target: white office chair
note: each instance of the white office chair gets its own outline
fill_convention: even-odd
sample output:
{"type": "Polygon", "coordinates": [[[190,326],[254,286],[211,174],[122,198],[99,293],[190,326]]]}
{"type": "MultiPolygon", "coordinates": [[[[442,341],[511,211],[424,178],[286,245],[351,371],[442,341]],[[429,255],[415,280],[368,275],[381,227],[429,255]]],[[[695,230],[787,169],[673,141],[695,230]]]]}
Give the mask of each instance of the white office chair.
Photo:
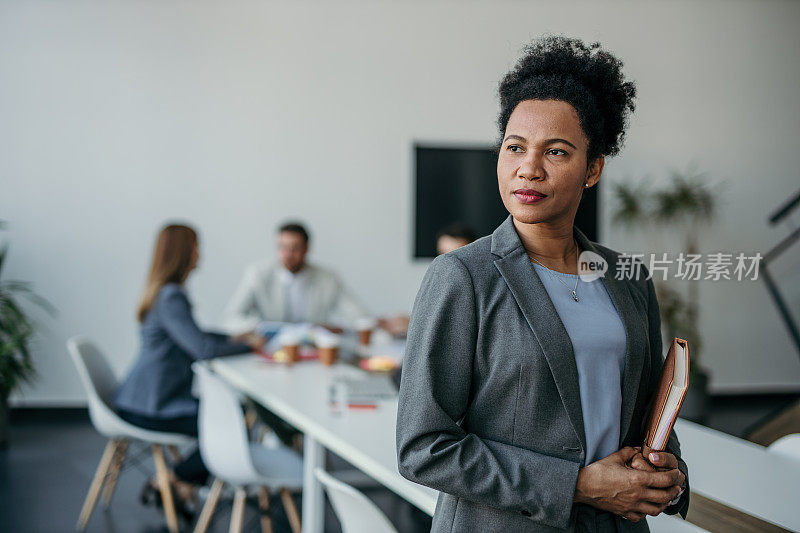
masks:
{"type": "Polygon", "coordinates": [[[782,437],[775,441],[767,447],[768,454],[769,453],[780,455],[796,461],[800,461],[800,432],[782,437]]]}
{"type": "Polygon", "coordinates": [[[349,485],[335,478],[320,468],[315,468],[315,475],[324,486],[336,514],[339,519],[343,533],[398,533],[392,524],[378,507],[362,493],[349,485]]]}
{"type": "Polygon", "coordinates": [[[203,363],[195,363],[192,367],[196,375],[200,396],[199,417],[198,421],[200,451],[204,462],[215,479],[194,531],[198,533],[204,533],[207,529],[225,483],[235,486],[235,495],[230,527],[231,533],[241,531],[248,487],[258,487],[258,500],[262,513],[261,524],[263,532],[272,532],[272,525],[268,513],[270,491],[279,491],[293,532],[300,533],[301,529],[300,517],[290,491],[302,489],[302,459],[296,452],[282,445],[269,448],[249,441],[243,411],[236,393],[203,363]]]}
{"type": "Polygon", "coordinates": [[[194,439],[184,435],[146,430],[133,425],[120,418],[111,407],[111,400],[117,388],[117,381],[104,355],[92,342],[82,337],[73,337],[67,341],[67,346],[87,395],[90,419],[98,432],[109,439],[88,492],[76,526],[78,530],[84,530],[94,509],[98,497],[103,489],[104,507],[108,508],[124,461],[128,445],[131,440],[141,441],[151,444],[158,482],[168,527],[171,532],[178,532],[178,523],[171,491],[168,471],[163,451],[165,445],[177,460],[179,447],[193,443],[194,439]]]}

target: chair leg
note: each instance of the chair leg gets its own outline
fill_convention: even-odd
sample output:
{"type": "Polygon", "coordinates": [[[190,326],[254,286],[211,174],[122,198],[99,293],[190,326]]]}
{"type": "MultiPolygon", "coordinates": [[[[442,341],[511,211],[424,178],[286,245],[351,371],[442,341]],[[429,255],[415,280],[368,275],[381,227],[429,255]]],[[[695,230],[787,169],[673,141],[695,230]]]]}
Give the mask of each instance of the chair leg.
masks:
{"type": "Polygon", "coordinates": [[[285,488],[280,490],[282,501],[293,533],[301,533],[302,529],[300,516],[294,501],[289,490],[285,488]]]}
{"type": "Polygon", "coordinates": [[[129,443],[127,439],[123,439],[119,443],[111,465],[107,480],[104,488],[102,497],[104,509],[108,509],[117,483],[121,468],[124,463],[128,445],[129,443]]]}
{"type": "Polygon", "coordinates": [[[257,413],[255,411],[252,407],[248,405],[245,409],[244,415],[246,427],[248,430],[252,430],[256,423],[258,419],[257,413]]]}
{"type": "Polygon", "coordinates": [[[260,487],[258,491],[258,498],[261,515],[261,520],[260,518],[262,533],[273,533],[272,521],[269,514],[270,510],[270,503],[268,491],[265,487],[260,487]]]}
{"type": "Polygon", "coordinates": [[[180,463],[182,459],[180,452],[180,451],[177,446],[173,445],[168,446],[169,451],[173,462],[176,464],[180,463]]]}
{"type": "Polygon", "coordinates": [[[162,499],[162,502],[168,528],[171,533],[178,533],[179,530],[177,516],[174,504],[168,469],[167,468],[162,446],[155,443],[152,447],[157,479],[162,499]]]}
{"type": "Polygon", "coordinates": [[[202,510],[194,529],[194,533],[205,533],[215,512],[218,503],[224,486],[224,482],[218,478],[214,480],[208,496],[202,510]]]}
{"type": "Polygon", "coordinates": [[[77,530],[82,531],[85,529],[94,508],[103,485],[110,465],[120,443],[121,442],[115,439],[110,439],[106,446],[89,489],[76,526],[77,530]]]}
{"type": "Polygon", "coordinates": [[[246,492],[245,488],[241,487],[236,489],[235,494],[231,518],[229,533],[241,533],[242,529],[246,499],[246,492]]]}

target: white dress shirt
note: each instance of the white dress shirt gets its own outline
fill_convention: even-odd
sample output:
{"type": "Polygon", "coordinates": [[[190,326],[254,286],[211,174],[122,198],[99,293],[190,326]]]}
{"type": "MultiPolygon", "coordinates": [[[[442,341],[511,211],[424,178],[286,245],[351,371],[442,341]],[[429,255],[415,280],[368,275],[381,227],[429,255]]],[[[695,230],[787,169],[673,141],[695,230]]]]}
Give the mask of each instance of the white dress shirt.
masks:
{"type": "Polygon", "coordinates": [[[265,321],[326,323],[349,327],[360,317],[370,316],[369,312],[356,296],[352,294],[336,274],[329,270],[307,263],[298,274],[290,274],[281,263],[269,261],[250,265],[246,270],[224,313],[223,322],[224,328],[231,333],[239,333],[253,329],[260,323],[265,321]]]}
{"type": "Polygon", "coordinates": [[[306,288],[308,277],[302,269],[295,274],[283,267],[279,272],[284,291],[285,313],[286,321],[298,323],[308,321],[308,314],[306,302],[306,288]]]}

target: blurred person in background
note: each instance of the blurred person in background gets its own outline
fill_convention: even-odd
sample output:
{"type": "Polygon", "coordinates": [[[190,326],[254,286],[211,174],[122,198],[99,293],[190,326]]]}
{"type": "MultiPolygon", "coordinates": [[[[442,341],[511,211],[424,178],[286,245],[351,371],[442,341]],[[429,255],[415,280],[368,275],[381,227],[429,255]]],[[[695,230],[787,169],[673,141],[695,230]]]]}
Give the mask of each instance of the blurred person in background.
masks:
{"type": "Polygon", "coordinates": [[[284,322],[326,324],[350,324],[359,318],[369,316],[367,309],[349,290],[334,272],[307,262],[311,235],[301,223],[292,222],[282,225],[277,232],[278,260],[267,260],[250,265],[245,272],[225,311],[224,322],[226,329],[236,332],[251,330],[263,322],[284,322]]]}
{"type": "Polygon", "coordinates": [[[475,232],[470,228],[460,223],[454,223],[442,229],[437,236],[437,254],[441,255],[457,249],[471,243],[476,240],[477,236],[475,232]]]}
{"type": "MultiPolygon", "coordinates": [[[[263,339],[256,334],[248,333],[235,337],[201,330],[194,319],[184,285],[191,272],[197,267],[199,256],[197,233],[192,228],[182,225],[166,225],[159,234],[147,283],[138,308],[141,344],[138,357],[116,394],[115,406],[120,416],[128,422],[144,429],[197,436],[198,401],[191,393],[193,377],[191,366],[193,362],[220,356],[250,352],[263,346],[263,339]]],[[[193,497],[194,488],[207,482],[208,472],[197,449],[174,467],[172,482],[176,497],[176,508],[185,515],[193,497]]],[[[152,478],[142,490],[141,498],[143,503],[148,503],[157,498],[156,483],[152,478]]]]}

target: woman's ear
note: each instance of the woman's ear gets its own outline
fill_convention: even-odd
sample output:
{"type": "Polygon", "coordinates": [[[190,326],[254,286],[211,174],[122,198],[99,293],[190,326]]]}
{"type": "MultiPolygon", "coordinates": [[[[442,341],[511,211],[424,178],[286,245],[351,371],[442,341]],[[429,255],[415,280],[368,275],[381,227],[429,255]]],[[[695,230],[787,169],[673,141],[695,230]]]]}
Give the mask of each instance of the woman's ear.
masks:
{"type": "Polygon", "coordinates": [[[604,165],[604,157],[605,156],[601,155],[588,164],[587,175],[585,182],[585,187],[591,187],[595,185],[600,179],[604,165]]]}

